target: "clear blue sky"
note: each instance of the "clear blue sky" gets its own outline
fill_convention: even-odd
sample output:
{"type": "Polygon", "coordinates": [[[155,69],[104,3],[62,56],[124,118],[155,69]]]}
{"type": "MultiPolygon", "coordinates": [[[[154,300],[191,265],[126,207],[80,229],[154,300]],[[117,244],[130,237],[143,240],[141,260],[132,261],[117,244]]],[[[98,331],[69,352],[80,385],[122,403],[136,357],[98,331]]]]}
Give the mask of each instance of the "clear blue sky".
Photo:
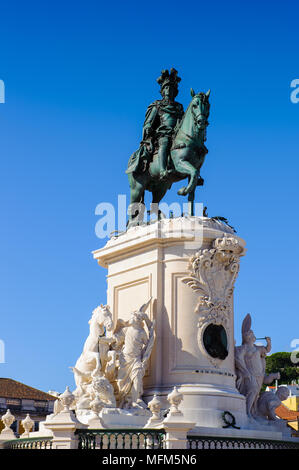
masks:
{"type": "MultiPolygon", "coordinates": [[[[125,172],[128,156],[138,147],[146,106],[160,96],[156,79],[163,68],[175,67],[182,78],[178,100],[186,107],[190,99],[190,86],[197,91],[211,89],[211,110],[207,144],[209,153],[202,171],[206,184],[198,193],[198,200],[208,206],[209,215],[224,215],[247,242],[247,255],[242,260],[235,291],[235,337],[239,343],[241,322],[246,313],[251,312],[256,336],[272,336],[273,351],[291,351],[290,342],[299,337],[298,318],[298,172],[299,105],[290,101],[290,82],[299,77],[298,1],[156,1],[146,2],[56,1],[11,1],[1,6],[0,57],[0,77],[6,85],[6,104],[0,104],[1,199],[0,264],[0,337],[5,343],[5,364],[0,364],[0,377],[10,377],[46,391],[52,388],[62,392],[67,384],[73,387],[73,378],[68,366],[74,365],[88,332],[88,320],[93,307],[106,300],[105,270],[92,259],[91,251],[104,245],[94,232],[96,221],[95,208],[102,200],[116,204],[118,194],[130,194],[125,172]]],[[[167,198],[177,200],[175,187],[167,198]]]]}

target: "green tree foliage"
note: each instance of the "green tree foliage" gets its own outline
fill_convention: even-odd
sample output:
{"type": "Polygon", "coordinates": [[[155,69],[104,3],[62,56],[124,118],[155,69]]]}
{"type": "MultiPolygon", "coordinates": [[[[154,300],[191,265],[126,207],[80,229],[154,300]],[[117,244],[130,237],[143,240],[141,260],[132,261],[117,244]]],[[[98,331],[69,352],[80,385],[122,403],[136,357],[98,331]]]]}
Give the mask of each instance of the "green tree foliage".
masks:
{"type": "Polygon", "coordinates": [[[266,357],[266,373],[280,372],[281,377],[279,381],[278,379],[278,384],[290,384],[294,380],[298,381],[299,377],[299,367],[291,361],[291,352],[278,352],[273,354],[266,357]]]}

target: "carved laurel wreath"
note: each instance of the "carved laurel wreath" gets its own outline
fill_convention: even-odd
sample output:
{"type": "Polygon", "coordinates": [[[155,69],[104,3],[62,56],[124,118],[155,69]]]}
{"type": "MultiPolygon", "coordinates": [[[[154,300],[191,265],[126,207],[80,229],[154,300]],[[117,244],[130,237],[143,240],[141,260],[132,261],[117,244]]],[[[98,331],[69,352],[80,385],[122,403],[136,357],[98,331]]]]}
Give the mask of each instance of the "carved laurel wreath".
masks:
{"type": "Polygon", "coordinates": [[[232,427],[236,429],[240,429],[240,427],[236,426],[236,421],[235,417],[232,413],[228,411],[224,411],[222,414],[222,418],[225,424],[221,427],[226,428],[232,427]]]}

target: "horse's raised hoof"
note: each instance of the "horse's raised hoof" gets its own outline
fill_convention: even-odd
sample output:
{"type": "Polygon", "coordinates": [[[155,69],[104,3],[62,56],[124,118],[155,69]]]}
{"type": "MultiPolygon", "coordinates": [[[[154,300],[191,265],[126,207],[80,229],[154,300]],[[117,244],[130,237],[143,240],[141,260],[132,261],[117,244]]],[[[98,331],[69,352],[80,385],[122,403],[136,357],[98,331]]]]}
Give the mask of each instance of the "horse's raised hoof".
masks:
{"type": "Polygon", "coordinates": [[[203,186],[204,184],[204,179],[201,177],[199,177],[197,181],[197,186],[203,186]]]}
{"type": "Polygon", "coordinates": [[[177,193],[178,195],[182,195],[183,196],[187,195],[187,188],[185,187],[183,187],[179,189],[177,193]]]}

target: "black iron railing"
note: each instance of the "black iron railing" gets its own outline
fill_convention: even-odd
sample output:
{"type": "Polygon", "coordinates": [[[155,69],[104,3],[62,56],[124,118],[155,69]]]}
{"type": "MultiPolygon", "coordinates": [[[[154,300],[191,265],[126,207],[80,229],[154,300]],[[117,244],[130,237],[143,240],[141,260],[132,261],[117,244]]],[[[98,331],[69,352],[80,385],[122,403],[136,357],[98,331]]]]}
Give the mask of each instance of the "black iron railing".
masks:
{"type": "Polygon", "coordinates": [[[210,449],[208,450],[217,449],[299,449],[299,442],[280,441],[276,440],[255,439],[231,437],[231,438],[222,437],[200,436],[188,436],[188,449],[210,449]]]}
{"type": "Polygon", "coordinates": [[[78,437],[78,449],[163,449],[165,436],[165,431],[161,429],[117,429],[109,430],[87,429],[77,429],[75,433],[78,437]]]}

